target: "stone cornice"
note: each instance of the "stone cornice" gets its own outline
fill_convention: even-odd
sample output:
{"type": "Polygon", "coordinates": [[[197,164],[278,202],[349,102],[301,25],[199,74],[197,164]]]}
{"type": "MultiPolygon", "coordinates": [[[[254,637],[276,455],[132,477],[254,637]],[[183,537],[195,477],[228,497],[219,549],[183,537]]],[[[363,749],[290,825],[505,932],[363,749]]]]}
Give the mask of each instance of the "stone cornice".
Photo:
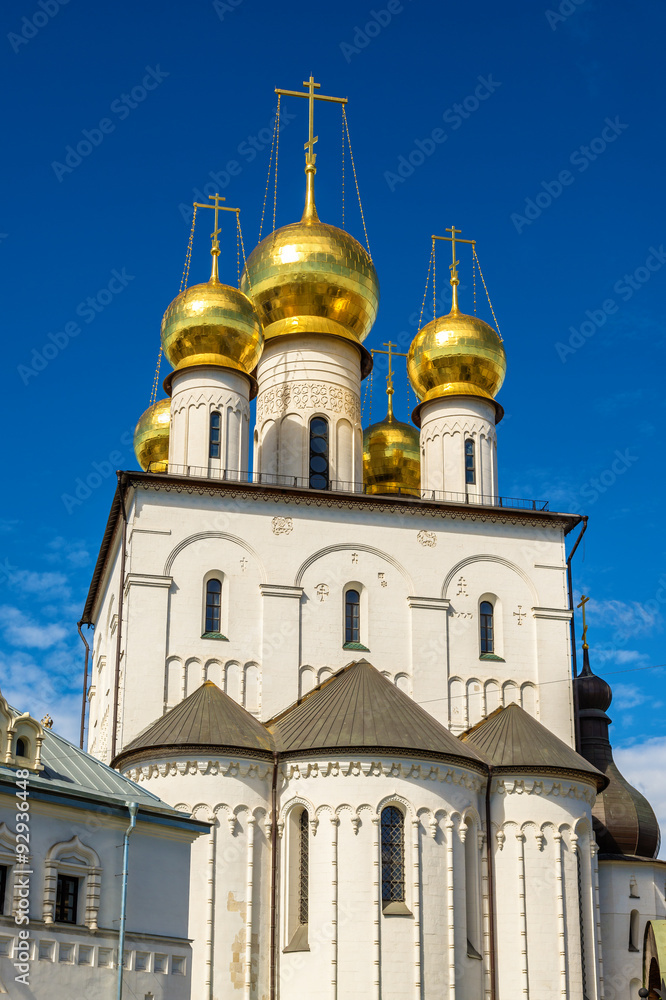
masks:
{"type": "Polygon", "coordinates": [[[443,611],[445,612],[449,610],[451,602],[449,598],[433,598],[429,597],[407,596],[408,607],[413,608],[443,611]]]}
{"type": "Polygon", "coordinates": [[[542,528],[546,526],[569,533],[581,520],[582,516],[541,510],[516,509],[420,500],[413,498],[402,499],[263,485],[246,486],[229,481],[129,471],[118,472],[119,485],[114,498],[81,621],[82,624],[93,624],[93,611],[120,516],[120,486],[193,495],[218,497],[222,494],[231,498],[267,504],[275,504],[285,501],[296,507],[355,510],[403,517],[430,518],[436,520],[467,521],[485,523],[501,523],[524,526],[538,525],[542,528]]]}
{"type": "Polygon", "coordinates": [[[533,607],[532,611],[535,618],[559,620],[564,621],[570,621],[574,613],[570,609],[541,607],[533,607]]]}
{"type": "Polygon", "coordinates": [[[300,599],[303,595],[303,588],[286,585],[267,584],[261,583],[259,587],[262,596],[285,598],[300,599]]]}

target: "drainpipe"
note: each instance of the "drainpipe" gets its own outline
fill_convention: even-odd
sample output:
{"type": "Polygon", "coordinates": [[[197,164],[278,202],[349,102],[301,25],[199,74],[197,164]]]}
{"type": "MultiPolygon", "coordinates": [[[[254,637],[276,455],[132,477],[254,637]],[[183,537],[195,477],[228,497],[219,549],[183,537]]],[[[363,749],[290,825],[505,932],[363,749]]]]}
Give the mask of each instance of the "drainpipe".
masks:
{"type": "MultiPolygon", "coordinates": [[[[573,586],[572,577],[572,559],[587,528],[588,516],[583,516],[581,531],[566,561],[569,602],[569,608],[572,612],[570,626],[573,678],[577,677],[577,661],[575,632],[573,586]]],[[[574,683],[573,688],[574,716],[576,750],[580,753],[581,742],[580,737],[580,723],[579,716],[577,687],[574,683]]]]}
{"type": "Polygon", "coordinates": [[[113,714],[111,746],[111,760],[115,759],[117,746],[117,734],[119,710],[120,664],[121,656],[122,628],[124,605],[125,564],[126,560],[127,526],[127,516],[125,505],[124,485],[122,481],[122,473],[118,473],[118,482],[120,493],[120,504],[123,522],[122,527],[120,563],[120,575],[118,611],[117,642],[116,646],[113,714]]]}
{"type": "Polygon", "coordinates": [[[277,856],[278,847],[277,812],[277,783],[278,777],[279,755],[273,752],[273,766],[271,800],[271,814],[272,818],[271,831],[271,874],[270,897],[270,943],[269,966],[269,1000],[276,1000],[276,968],[277,964],[276,955],[276,909],[278,865],[277,856]]]}
{"type": "Polygon", "coordinates": [[[80,736],[80,748],[84,749],[84,738],[85,720],[87,696],[88,670],[89,656],[90,648],[81,628],[83,621],[77,623],[78,632],[85,647],[85,652],[84,675],[81,719],[80,736]]]}
{"type": "Polygon", "coordinates": [[[130,825],[125,832],[123,846],[123,860],[120,921],[118,950],[117,977],[117,990],[116,994],[117,1000],[122,1000],[123,986],[123,964],[125,932],[128,873],[129,837],[135,828],[138,808],[138,803],[132,801],[128,806],[130,817],[130,825]]]}
{"type": "Polygon", "coordinates": [[[488,877],[489,953],[490,977],[490,994],[491,1000],[496,1000],[496,976],[495,959],[496,953],[494,891],[494,869],[492,847],[491,809],[491,788],[493,773],[493,766],[488,763],[488,777],[486,791],[485,813],[486,817],[486,842],[488,877]]]}

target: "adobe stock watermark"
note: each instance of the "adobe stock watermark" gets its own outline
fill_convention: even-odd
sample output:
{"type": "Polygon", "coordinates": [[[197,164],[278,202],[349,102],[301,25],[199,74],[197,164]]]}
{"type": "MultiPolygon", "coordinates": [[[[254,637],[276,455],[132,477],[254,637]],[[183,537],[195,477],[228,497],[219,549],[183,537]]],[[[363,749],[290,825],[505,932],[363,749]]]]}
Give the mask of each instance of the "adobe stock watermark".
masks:
{"type": "Polygon", "coordinates": [[[633,454],[628,447],[622,452],[616,449],[613,459],[607,468],[581,485],[577,491],[581,499],[581,503],[574,501],[570,508],[570,513],[577,514],[590,507],[616,483],[618,478],[625,474],[639,459],[639,455],[633,454]]]}
{"type": "MultiPolygon", "coordinates": [[[[83,129],[81,133],[83,137],[74,146],[70,144],[65,149],[64,162],[52,161],[51,166],[57,179],[61,184],[66,175],[71,174],[95,148],[99,147],[107,136],[115,131],[117,123],[108,117],[102,117],[95,128],[83,129]]],[[[146,72],[140,84],[133,87],[129,93],[123,93],[111,102],[109,111],[121,121],[125,120],[146,98],[153,91],[171,74],[161,70],[159,64],[155,67],[145,66],[146,72]]]]}
{"type": "Polygon", "coordinates": [[[563,23],[583,5],[588,0],[562,0],[557,10],[548,9],[544,13],[551,30],[555,31],[558,25],[563,23]]]}
{"type": "MultiPolygon", "coordinates": [[[[29,363],[17,365],[17,372],[24,385],[28,385],[31,379],[37,377],[69,344],[75,338],[81,334],[83,328],[76,321],[70,320],[54,333],[49,331],[45,343],[38,349],[33,347],[29,363]]],[[[89,296],[78,304],[74,313],[87,324],[92,323],[95,319],[127,286],[136,277],[127,273],[124,267],[120,272],[116,269],[111,270],[111,278],[104,287],[98,290],[94,296],[89,296]]]]}
{"type": "MultiPolygon", "coordinates": [[[[570,335],[566,343],[557,341],[555,349],[562,363],[566,363],[569,356],[574,354],[607,322],[608,318],[618,312],[619,306],[615,299],[609,298],[604,300],[599,308],[585,311],[586,319],[577,327],[569,326],[570,335]]],[[[666,251],[662,243],[658,248],[651,246],[644,263],[615,282],[613,289],[625,304],[651,279],[652,275],[660,270],[666,262],[666,251]]]]}
{"type": "Polygon", "coordinates": [[[212,5],[220,20],[220,21],[224,21],[224,17],[228,14],[233,12],[244,3],[244,0],[214,0],[212,5]]]}
{"type": "MultiPolygon", "coordinates": [[[[531,226],[553,202],[561,196],[565,188],[571,186],[577,178],[569,169],[562,169],[554,181],[541,181],[541,190],[532,198],[526,198],[522,214],[517,212],[511,213],[510,219],[519,235],[526,226],[531,226]]],[[[614,119],[606,118],[601,132],[586,145],[582,145],[572,152],[568,162],[581,173],[585,172],[629,126],[621,121],[617,115],[614,119]]]]}
{"type": "Polygon", "coordinates": [[[434,154],[438,147],[447,141],[450,133],[458,130],[465,120],[469,119],[474,113],[502,84],[490,75],[477,77],[478,82],[472,93],[468,94],[462,101],[445,110],[442,115],[442,120],[451,127],[449,131],[438,127],[434,129],[423,139],[415,139],[413,149],[405,155],[400,154],[395,171],[385,170],[383,176],[391,192],[395,191],[396,187],[414,174],[415,170],[434,154]]]}
{"type": "MultiPolygon", "coordinates": [[[[85,474],[85,478],[77,477],[72,488],[72,493],[62,493],[61,499],[68,514],[72,514],[75,509],[83,504],[92,494],[96,490],[107,481],[114,478],[117,470],[125,457],[125,452],[113,449],[106,458],[99,462],[95,461],[91,463],[91,471],[85,474]]],[[[126,449],[133,444],[133,429],[123,433],[120,439],[120,444],[126,449]]]]}
{"type": "Polygon", "coordinates": [[[7,36],[10,45],[15,53],[19,52],[22,46],[27,45],[59,12],[62,6],[69,4],[70,0],[38,0],[37,9],[30,17],[24,16],[21,21],[21,28],[20,33],[10,32],[7,36]]]}
{"type": "Polygon", "coordinates": [[[385,8],[377,10],[373,9],[369,11],[367,21],[363,26],[355,25],[352,42],[341,42],[339,47],[347,63],[351,62],[352,57],[361,53],[392,21],[395,16],[403,12],[405,8],[401,0],[389,0],[385,8]]]}
{"type": "MultiPolygon", "coordinates": [[[[259,153],[272,143],[277,107],[268,123],[255,134],[248,135],[239,143],[236,149],[236,155],[245,162],[233,158],[227,161],[221,170],[208,172],[211,182],[204,183],[203,190],[196,187],[192,189],[193,199],[205,203],[208,197],[220,192],[229,186],[233,178],[240,176],[245,165],[252,163],[259,153]]],[[[296,119],[296,115],[281,108],[278,129],[280,133],[289,124],[296,119]]],[[[192,220],[193,210],[192,204],[179,203],[178,209],[184,221],[189,224],[192,220]]]]}

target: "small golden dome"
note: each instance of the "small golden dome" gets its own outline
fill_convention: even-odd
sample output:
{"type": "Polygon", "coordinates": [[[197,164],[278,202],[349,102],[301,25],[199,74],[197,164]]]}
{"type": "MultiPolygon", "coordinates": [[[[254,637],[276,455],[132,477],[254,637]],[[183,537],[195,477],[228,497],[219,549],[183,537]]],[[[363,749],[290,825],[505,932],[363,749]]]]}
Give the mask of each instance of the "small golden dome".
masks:
{"type": "Polygon", "coordinates": [[[161,336],[164,353],[172,366],[178,370],[196,365],[214,365],[233,369],[249,374],[254,370],[263,350],[264,338],[259,317],[252,303],[242,291],[221,283],[212,277],[208,282],[194,285],[180,293],[167,308],[162,321],[161,336]]]}
{"type": "Polygon", "coordinates": [[[407,366],[410,381],[421,402],[449,395],[471,395],[493,399],[502,385],[506,370],[506,358],[501,338],[491,326],[476,317],[459,312],[454,295],[454,306],[448,315],[434,319],[419,331],[409,347],[407,366]]]}
{"type": "Polygon", "coordinates": [[[412,425],[398,421],[393,417],[391,395],[389,395],[389,408],[385,419],[368,427],[364,432],[363,441],[363,479],[367,494],[400,494],[420,497],[420,440],[419,431],[412,425]]]}
{"type": "Polygon", "coordinates": [[[170,428],[170,400],[165,398],[151,405],[141,416],[136,426],[134,434],[134,447],[136,456],[141,467],[145,471],[158,472],[166,472],[168,468],[169,434],[170,428]]]}
{"type": "Polygon", "coordinates": [[[327,333],[361,344],[368,334],[376,318],[379,300],[379,282],[372,260],[364,248],[348,233],[318,220],[312,188],[314,168],[306,168],[308,184],[306,207],[301,221],[278,229],[263,240],[252,252],[241,277],[241,289],[251,297],[261,317],[266,340],[293,333],[327,333]]]}

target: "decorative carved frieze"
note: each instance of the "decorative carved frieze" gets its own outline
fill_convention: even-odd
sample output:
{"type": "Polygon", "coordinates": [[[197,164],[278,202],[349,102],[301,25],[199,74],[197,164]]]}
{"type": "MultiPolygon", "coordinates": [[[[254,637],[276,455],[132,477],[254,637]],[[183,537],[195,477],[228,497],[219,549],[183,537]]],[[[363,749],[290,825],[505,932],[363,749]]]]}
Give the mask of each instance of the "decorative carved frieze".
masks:
{"type": "Polygon", "coordinates": [[[322,410],[346,415],[354,423],[360,423],[360,398],[354,393],[324,382],[296,382],[288,385],[269,388],[261,392],[257,399],[257,423],[260,424],[266,418],[283,415],[289,410],[322,410]]]}

